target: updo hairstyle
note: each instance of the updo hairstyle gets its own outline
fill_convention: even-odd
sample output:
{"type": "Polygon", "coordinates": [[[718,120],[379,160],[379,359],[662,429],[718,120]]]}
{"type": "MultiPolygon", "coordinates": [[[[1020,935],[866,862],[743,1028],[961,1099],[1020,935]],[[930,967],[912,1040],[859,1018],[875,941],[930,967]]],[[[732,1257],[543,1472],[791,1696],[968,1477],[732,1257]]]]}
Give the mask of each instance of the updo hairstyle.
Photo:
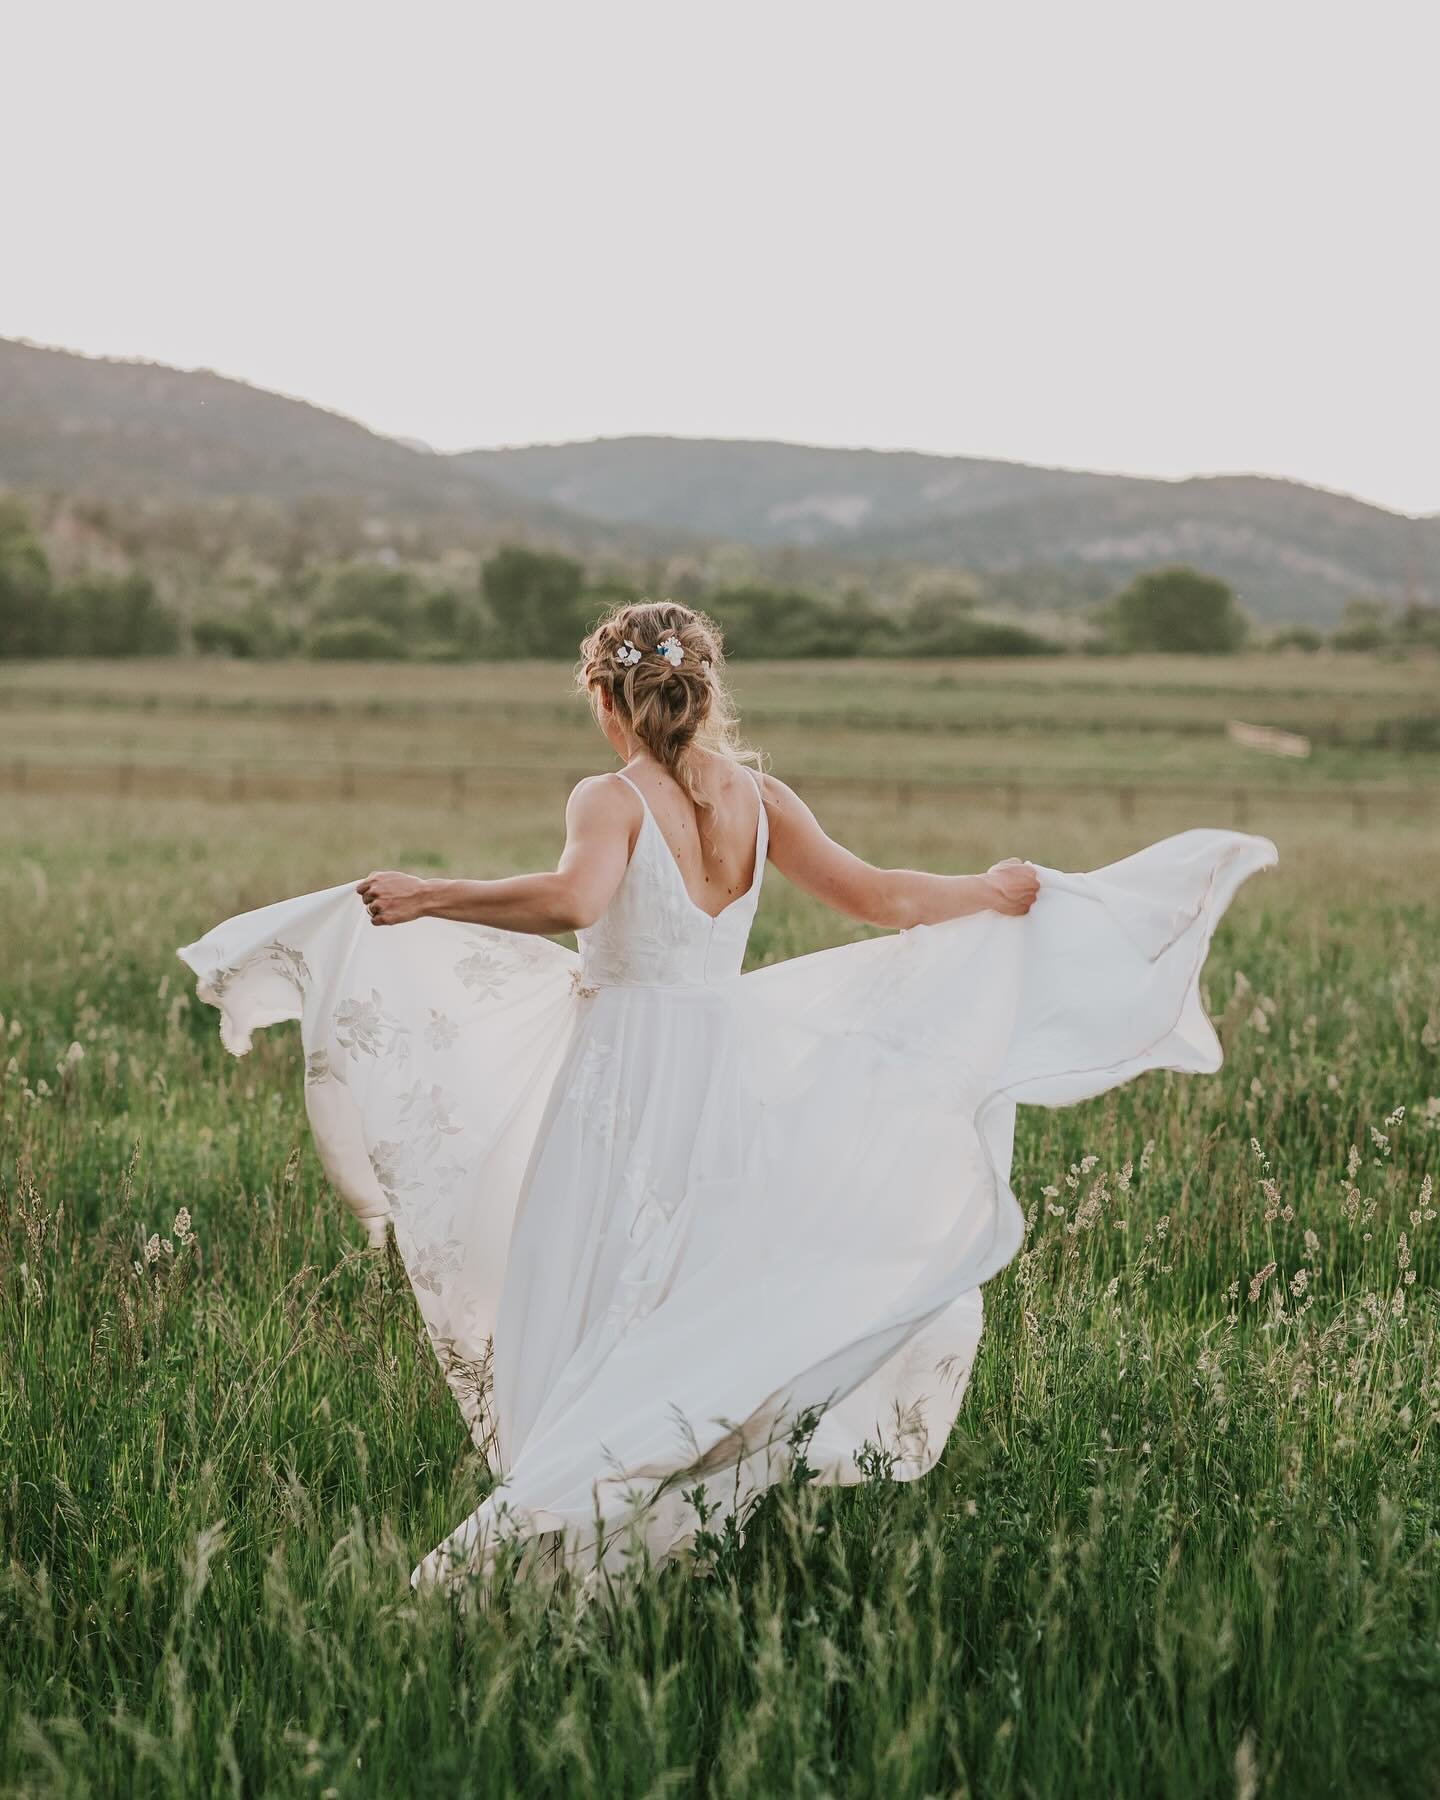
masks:
{"type": "Polygon", "coordinates": [[[723,640],[718,626],[704,614],[676,601],[642,601],[618,605],[597,623],[581,644],[577,681],[595,707],[603,693],[620,725],[683,786],[697,807],[711,804],[699,786],[696,750],[707,750],[758,767],[759,755],[742,747],[732,700],[724,683],[723,640]]]}

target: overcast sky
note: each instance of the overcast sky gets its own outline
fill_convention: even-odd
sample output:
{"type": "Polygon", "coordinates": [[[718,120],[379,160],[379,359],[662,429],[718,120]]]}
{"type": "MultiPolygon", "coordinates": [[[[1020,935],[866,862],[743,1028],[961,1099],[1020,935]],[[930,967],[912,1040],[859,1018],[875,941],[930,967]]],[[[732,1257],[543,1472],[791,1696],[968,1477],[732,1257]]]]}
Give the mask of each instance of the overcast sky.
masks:
{"type": "Polygon", "coordinates": [[[1050,0],[579,0],[385,0],[34,1],[5,7],[0,333],[81,350],[211,367],[444,448],[651,432],[925,449],[1157,475],[1243,470],[1294,476],[1410,511],[1440,510],[1440,367],[1434,224],[1440,167],[1440,9],[1429,0],[1050,0]]]}

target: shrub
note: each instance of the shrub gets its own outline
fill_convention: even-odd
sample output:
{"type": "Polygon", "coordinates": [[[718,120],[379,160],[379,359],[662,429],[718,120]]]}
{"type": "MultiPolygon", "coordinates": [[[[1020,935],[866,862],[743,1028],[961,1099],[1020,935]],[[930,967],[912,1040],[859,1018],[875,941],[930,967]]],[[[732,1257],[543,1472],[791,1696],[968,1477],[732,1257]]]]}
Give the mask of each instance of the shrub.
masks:
{"type": "Polygon", "coordinates": [[[317,625],[337,622],[368,621],[401,634],[412,620],[417,598],[415,577],[407,570],[368,563],[353,563],[340,568],[331,579],[328,593],[315,616],[317,625]]]}
{"type": "Polygon", "coordinates": [[[884,623],[862,594],[852,594],[840,605],[830,604],[807,592],[755,584],[715,591],[704,607],[719,622],[725,634],[727,655],[745,658],[783,658],[849,656],[856,654],[865,638],[874,634],[884,623]]]}
{"type": "Polygon", "coordinates": [[[1106,626],[1118,647],[1125,650],[1211,654],[1232,653],[1244,647],[1248,626],[1231,589],[1223,581],[1191,568],[1178,566],[1142,573],[1109,604],[1106,626]]]}
{"type": "Polygon", "coordinates": [[[918,607],[896,640],[895,651],[902,655],[970,657],[1007,657],[1058,653],[1062,646],[1016,623],[979,618],[967,611],[953,610],[943,617],[933,616],[929,610],[918,607]]]}
{"type": "Polygon", "coordinates": [[[1291,650],[1313,653],[1323,648],[1325,639],[1319,631],[1309,626],[1298,625],[1279,628],[1268,637],[1265,644],[1267,650],[1277,652],[1291,650]]]}
{"type": "Polygon", "coordinates": [[[376,661],[405,659],[407,652],[405,643],[397,631],[374,620],[331,620],[315,626],[305,639],[304,654],[314,659],[376,661]]]}
{"type": "Polygon", "coordinates": [[[148,576],[135,572],[123,576],[89,575],[58,591],[54,603],[60,615],[60,641],[54,648],[61,654],[101,657],[119,657],[174,654],[180,648],[180,622],[172,610],[163,604],[148,576]]]}
{"type": "Polygon", "coordinates": [[[203,655],[221,655],[239,658],[251,658],[257,654],[254,633],[246,623],[237,617],[212,613],[199,615],[192,621],[191,632],[195,650],[203,655]]]}
{"type": "Polygon", "coordinates": [[[1400,619],[1397,632],[1398,639],[1408,647],[1426,646],[1435,649],[1440,649],[1440,606],[1423,603],[1413,603],[1406,608],[1400,619]]]}
{"type": "Polygon", "coordinates": [[[1355,598],[1345,604],[1340,625],[1332,635],[1331,644],[1337,651],[1368,652],[1379,650],[1390,641],[1392,626],[1390,610],[1385,601],[1369,598],[1355,598]]]}

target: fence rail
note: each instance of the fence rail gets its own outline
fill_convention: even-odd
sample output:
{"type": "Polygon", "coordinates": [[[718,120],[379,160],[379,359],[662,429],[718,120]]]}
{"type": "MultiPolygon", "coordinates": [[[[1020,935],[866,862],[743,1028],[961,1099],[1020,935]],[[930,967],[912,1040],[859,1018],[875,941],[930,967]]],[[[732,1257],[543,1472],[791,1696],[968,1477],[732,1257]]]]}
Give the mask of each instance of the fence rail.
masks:
{"type": "MultiPolygon", "coordinates": [[[[349,803],[432,795],[458,811],[492,791],[550,787],[560,797],[587,771],[519,764],[397,764],[305,759],[166,764],[129,759],[98,763],[13,757],[0,760],[0,787],[17,794],[174,798],[187,797],[222,803],[329,799],[349,803]]],[[[1233,824],[1243,826],[1270,807],[1296,805],[1329,811],[1364,826],[1372,818],[1433,819],[1440,808],[1440,783],[1433,787],[1323,786],[1301,783],[1176,782],[1008,778],[973,780],[786,770],[793,783],[811,795],[863,796],[888,803],[900,814],[940,799],[998,802],[1012,818],[1031,808],[1089,801],[1113,805],[1121,817],[1132,817],[1139,806],[1184,800],[1221,810],[1233,824]]]]}
{"type": "MultiPolygon", "coordinates": [[[[1170,710],[1148,715],[1129,704],[1121,715],[1112,708],[1100,713],[1017,710],[1013,705],[987,712],[972,688],[965,688],[956,712],[931,707],[897,710],[855,705],[794,707],[755,698],[744,706],[747,727],[758,735],[768,730],[815,730],[959,736],[984,735],[1103,735],[1120,729],[1130,734],[1222,738],[1234,707],[1262,708],[1270,725],[1305,735],[1313,744],[1351,750],[1430,754],[1440,748],[1440,709],[1429,703],[1401,714],[1391,701],[1374,695],[1337,696],[1324,689],[1307,692],[1298,708],[1289,692],[1239,689],[1224,693],[1224,707],[1211,714],[1170,710]],[[1334,711],[1341,698],[1360,715],[1340,718],[1334,711]],[[1365,713],[1372,700],[1376,716],[1365,713]]],[[[131,694],[86,689],[0,687],[0,709],[42,711],[68,708],[159,716],[211,714],[303,719],[306,723],[445,718],[492,726],[499,724],[561,725],[585,730],[589,717],[575,702],[542,698],[289,695],[131,694]]],[[[1206,697],[1207,690],[1184,688],[1172,691],[1179,705],[1206,697]]],[[[1078,689],[1117,702],[1113,688],[1078,689]]]]}

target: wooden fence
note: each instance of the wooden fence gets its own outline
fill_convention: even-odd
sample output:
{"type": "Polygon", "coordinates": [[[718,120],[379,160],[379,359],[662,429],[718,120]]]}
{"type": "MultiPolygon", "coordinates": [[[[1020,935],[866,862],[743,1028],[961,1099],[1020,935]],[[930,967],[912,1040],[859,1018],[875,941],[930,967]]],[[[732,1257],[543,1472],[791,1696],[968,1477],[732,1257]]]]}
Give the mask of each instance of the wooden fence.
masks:
{"type": "MultiPolygon", "coordinates": [[[[288,760],[168,764],[126,759],[95,763],[16,756],[0,760],[0,788],[15,794],[112,796],[119,799],[192,797],[222,803],[311,801],[325,798],[343,803],[442,797],[456,811],[480,800],[487,791],[550,788],[561,798],[585,771],[517,764],[406,764],[288,760]]],[[[1142,805],[1180,801],[1202,804],[1242,827],[1272,808],[1297,806],[1329,812],[1362,827],[1373,819],[1433,820],[1440,802],[1440,786],[1318,786],[1304,782],[1255,783],[1004,779],[959,781],[943,778],[796,771],[786,771],[796,787],[811,796],[862,797],[887,804],[903,815],[940,800],[982,802],[1019,818],[1025,811],[1072,803],[1110,804],[1126,819],[1142,805]]]]}

